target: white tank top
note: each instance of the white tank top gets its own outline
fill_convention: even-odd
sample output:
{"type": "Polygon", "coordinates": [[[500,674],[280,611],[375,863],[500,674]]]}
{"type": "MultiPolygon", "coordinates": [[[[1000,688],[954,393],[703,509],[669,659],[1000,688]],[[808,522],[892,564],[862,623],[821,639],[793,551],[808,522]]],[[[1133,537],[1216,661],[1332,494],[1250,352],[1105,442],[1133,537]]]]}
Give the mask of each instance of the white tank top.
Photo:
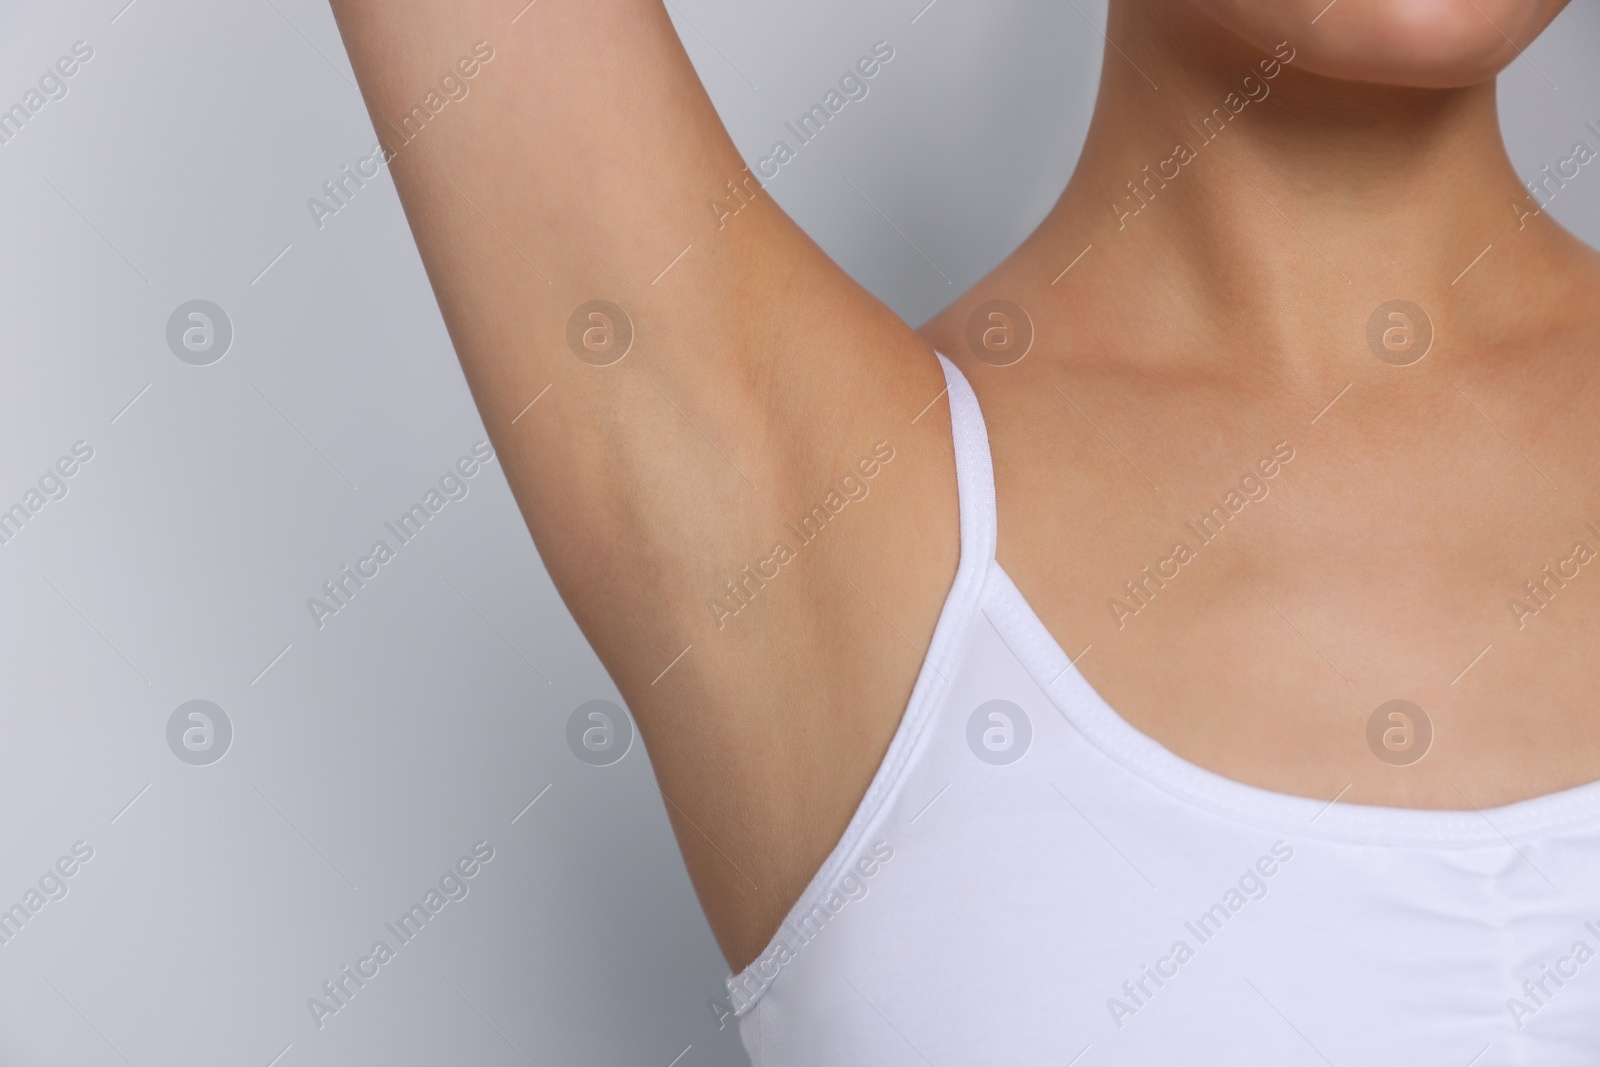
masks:
{"type": "Polygon", "coordinates": [[[924,1067],[1215,1064],[1595,1067],[1600,1057],[1600,782],[1483,812],[1410,810],[1333,803],[1266,791],[1220,777],[1178,757],[1122,720],[1086,682],[994,559],[996,514],[987,436],[974,393],[944,356],[960,485],[960,566],[902,721],[850,825],[758,961],[726,983],[744,1043],[756,1067],[924,1067]]]}

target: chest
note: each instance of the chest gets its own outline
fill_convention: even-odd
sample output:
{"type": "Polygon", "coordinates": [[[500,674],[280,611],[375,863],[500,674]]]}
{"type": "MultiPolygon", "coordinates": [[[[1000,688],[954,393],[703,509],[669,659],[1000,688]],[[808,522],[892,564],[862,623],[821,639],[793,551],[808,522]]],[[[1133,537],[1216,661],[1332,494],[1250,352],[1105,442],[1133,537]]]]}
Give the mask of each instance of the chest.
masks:
{"type": "Polygon", "coordinates": [[[998,575],[989,582],[956,658],[938,663],[947,680],[915,759],[893,782],[887,811],[853,847],[875,861],[819,888],[785,925],[766,980],[752,985],[743,1030],[756,1063],[1063,1063],[1091,1044],[1098,1063],[1174,1063],[1197,1047],[1213,1062],[1301,1062],[1308,1040],[1332,1062],[1421,1062],[1459,1041],[1463,1063],[1492,1043],[1504,1062],[1590,1063],[1600,1017],[1599,927],[1589,909],[1598,881],[1594,792],[1483,821],[1476,812],[1373,811],[1257,792],[1197,774],[1122,727],[1038,639],[1037,623],[998,575]],[[1006,731],[989,739],[974,731],[974,722],[1006,731]]]}
{"type": "Polygon", "coordinates": [[[1127,720],[1186,759],[1232,778],[1284,792],[1394,806],[1485,807],[1600,779],[1600,655],[1600,500],[1585,477],[1596,451],[1576,412],[1553,409],[1541,425],[1487,397],[1474,404],[1453,387],[1407,398],[1351,389],[1326,408],[1198,388],[1163,394],[1056,376],[1043,388],[991,387],[983,398],[995,460],[1000,560],[1086,679],[1127,720]]]}

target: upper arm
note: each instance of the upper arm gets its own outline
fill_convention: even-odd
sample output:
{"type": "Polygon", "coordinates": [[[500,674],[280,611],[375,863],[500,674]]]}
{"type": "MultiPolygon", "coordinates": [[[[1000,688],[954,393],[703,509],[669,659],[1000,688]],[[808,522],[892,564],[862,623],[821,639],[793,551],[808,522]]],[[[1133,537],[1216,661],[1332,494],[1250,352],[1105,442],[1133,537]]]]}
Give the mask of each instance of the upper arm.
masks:
{"type": "MultiPolygon", "coordinates": [[[[800,887],[843,825],[898,718],[920,659],[901,644],[907,634],[927,636],[954,562],[953,492],[928,494],[927,485],[949,486],[948,436],[936,418],[911,421],[943,388],[937,366],[913,332],[836,267],[759,188],[722,126],[658,0],[411,0],[333,0],[333,7],[456,350],[514,492],[556,585],[636,714],[672,812],[714,832],[716,857],[680,824],[680,838],[702,897],[737,896],[761,874],[752,931],[800,887]],[[880,503],[860,508],[733,625],[714,605],[743,566],[769,557],[794,523],[881,441],[904,458],[872,487],[880,503]],[[821,828],[790,857],[762,851],[766,836],[805,817],[821,828]],[[952,536],[920,547],[896,543],[897,533],[943,519],[952,536]],[[732,183],[744,204],[735,218],[708,208],[732,183]],[[632,343],[619,363],[599,365],[629,330],[632,343]],[[587,315],[592,300],[623,309],[587,315]]],[[[731,939],[745,948],[758,935],[744,930],[731,939]]]]}
{"type": "MultiPolygon", "coordinates": [[[[649,593],[666,598],[677,578],[673,557],[690,544],[697,553],[765,529],[789,502],[777,499],[818,457],[856,409],[878,402],[885,371],[865,351],[889,350],[883,364],[918,346],[912,334],[823,255],[750,177],[656,0],[420,0],[335,0],[333,5],[452,340],[548,566],[562,588],[616,582],[627,596],[628,570],[651,554],[649,593]],[[733,182],[749,204],[723,226],[707,206],[733,182]],[[629,334],[632,344],[620,363],[596,366],[629,334]],[[584,310],[597,300],[621,309],[621,314],[584,310]]],[[[603,620],[588,628],[612,670],[628,675],[632,648],[608,650],[603,620]]]]}

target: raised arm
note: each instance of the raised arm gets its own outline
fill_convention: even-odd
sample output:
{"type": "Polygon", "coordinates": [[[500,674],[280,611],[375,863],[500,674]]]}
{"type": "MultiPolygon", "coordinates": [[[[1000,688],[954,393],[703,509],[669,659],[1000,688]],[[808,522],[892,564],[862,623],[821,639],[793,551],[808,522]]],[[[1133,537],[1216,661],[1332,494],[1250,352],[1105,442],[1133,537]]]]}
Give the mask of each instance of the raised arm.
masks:
{"type": "Polygon", "coordinates": [[[452,339],[544,563],[638,719],[693,879],[726,955],[736,967],[754,956],[843,829],[898,721],[955,564],[957,523],[945,408],[912,422],[944,387],[936,364],[913,332],[835,266],[774,204],[727,137],[659,0],[348,0],[332,5],[452,339]],[[849,502],[811,542],[796,525],[832,491],[849,502]]]}

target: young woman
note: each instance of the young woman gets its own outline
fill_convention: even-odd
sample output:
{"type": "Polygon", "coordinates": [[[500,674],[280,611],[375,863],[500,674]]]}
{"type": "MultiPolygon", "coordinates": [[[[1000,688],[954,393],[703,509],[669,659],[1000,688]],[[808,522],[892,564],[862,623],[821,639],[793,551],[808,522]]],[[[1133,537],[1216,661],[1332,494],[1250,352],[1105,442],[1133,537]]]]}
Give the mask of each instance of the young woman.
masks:
{"type": "Polygon", "coordinates": [[[727,1004],[757,1065],[1280,1063],[1594,1064],[1600,1050],[1600,657],[1600,495],[1590,476],[1600,455],[1600,260],[1550,219],[1511,168],[1498,131],[1494,79],[1563,7],[1555,0],[1112,0],[1100,99],[1079,165],[1054,209],[1019,249],[946,311],[914,331],[846,276],[774,204],[725,134],[658,0],[334,0],[334,8],[455,346],[545,564],[637,717],[693,882],[734,975],[727,1004]]]}

